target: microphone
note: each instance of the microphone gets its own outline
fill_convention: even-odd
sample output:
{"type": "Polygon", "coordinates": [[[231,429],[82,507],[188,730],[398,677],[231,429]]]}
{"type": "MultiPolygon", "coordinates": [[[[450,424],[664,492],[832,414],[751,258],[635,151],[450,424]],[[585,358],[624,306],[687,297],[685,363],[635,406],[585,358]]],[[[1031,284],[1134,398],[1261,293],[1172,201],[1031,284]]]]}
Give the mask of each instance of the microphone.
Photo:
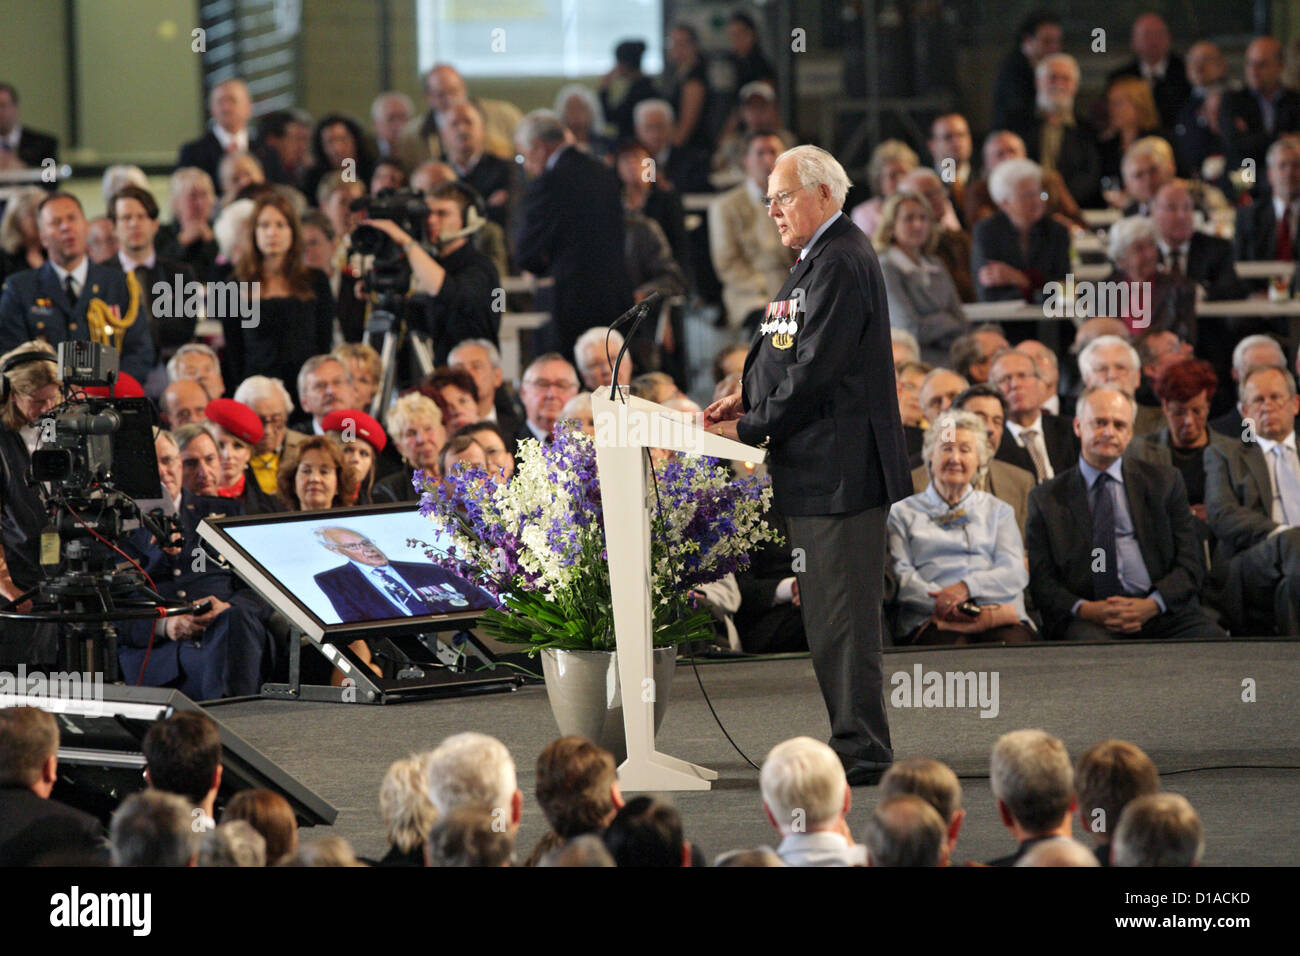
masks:
{"type": "Polygon", "coordinates": [[[470,224],[452,233],[436,237],[430,243],[436,252],[440,252],[442,247],[460,238],[471,235],[482,229],[485,224],[486,219],[474,218],[470,224]]]}
{"type": "MultiPolygon", "coordinates": [[[[633,337],[646,316],[652,312],[664,299],[663,293],[656,290],[622,316],[610,327],[611,331],[618,324],[628,317],[635,314],[635,319],[630,329],[624,338],[624,342],[614,362],[611,377],[611,388],[618,389],[618,374],[621,363],[633,337]]],[[[625,397],[620,389],[618,393],[625,403],[625,397]]],[[[605,342],[608,343],[608,332],[605,342]]],[[[606,356],[608,347],[606,343],[606,356]]]]}

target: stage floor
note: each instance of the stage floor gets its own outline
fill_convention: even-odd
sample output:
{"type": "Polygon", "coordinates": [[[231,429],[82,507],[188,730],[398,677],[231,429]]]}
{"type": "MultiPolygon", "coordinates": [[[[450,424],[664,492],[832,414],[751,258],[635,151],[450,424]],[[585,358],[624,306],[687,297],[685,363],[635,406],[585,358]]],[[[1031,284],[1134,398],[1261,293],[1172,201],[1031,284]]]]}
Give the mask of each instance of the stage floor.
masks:
{"type": "MultiPolygon", "coordinates": [[[[885,658],[886,684],[897,673],[968,671],[997,675],[997,716],[981,717],[979,707],[889,707],[896,760],[920,755],[944,760],[961,776],[967,817],[955,858],[984,861],[1011,851],[1013,843],[996,816],[987,776],[989,753],[998,735],[1019,728],[1040,727],[1064,739],[1073,760],[1095,741],[1111,736],[1129,740],[1144,748],[1161,771],[1163,788],[1187,796],[1206,825],[1206,865],[1300,865],[1300,643],[1239,641],[1214,643],[1062,645],[887,652],[885,658]]],[[[525,801],[518,856],[524,858],[547,827],[533,796],[535,758],[558,733],[542,685],[507,694],[382,706],[256,701],[214,707],[211,713],[340,810],[335,826],[303,831],[304,840],[334,832],[349,839],[360,856],[379,856],[386,848],[376,795],[388,763],[466,729],[501,738],[514,756],[525,801]]],[[[678,664],[670,708],[658,739],[661,750],[720,772],[713,792],[671,794],[683,817],[687,836],[712,859],[724,850],[779,842],[762,811],[757,774],[730,746],[712,718],[689,665],[678,664]]],[[[782,739],[804,733],[825,740],[830,729],[809,659],[801,658],[701,665],[699,674],[727,731],[756,764],[782,739]]],[[[857,836],[877,799],[876,787],[855,788],[849,823],[857,836]]]]}

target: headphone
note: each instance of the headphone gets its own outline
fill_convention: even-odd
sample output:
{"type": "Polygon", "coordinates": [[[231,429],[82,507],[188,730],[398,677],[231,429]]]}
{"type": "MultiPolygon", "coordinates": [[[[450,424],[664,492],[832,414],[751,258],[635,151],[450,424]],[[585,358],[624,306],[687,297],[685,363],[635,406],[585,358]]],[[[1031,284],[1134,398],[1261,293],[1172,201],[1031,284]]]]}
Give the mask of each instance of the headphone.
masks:
{"type": "Polygon", "coordinates": [[[10,382],[9,373],[13,370],[23,365],[38,362],[49,362],[57,365],[57,357],[42,349],[30,349],[11,356],[0,365],[0,405],[6,403],[12,393],[12,387],[10,382]]]}
{"type": "Polygon", "coordinates": [[[487,209],[485,201],[476,189],[462,181],[446,184],[454,187],[458,195],[466,202],[463,218],[463,227],[452,234],[440,237],[433,237],[435,246],[441,246],[460,238],[474,234],[483,228],[487,221],[487,209]]]}

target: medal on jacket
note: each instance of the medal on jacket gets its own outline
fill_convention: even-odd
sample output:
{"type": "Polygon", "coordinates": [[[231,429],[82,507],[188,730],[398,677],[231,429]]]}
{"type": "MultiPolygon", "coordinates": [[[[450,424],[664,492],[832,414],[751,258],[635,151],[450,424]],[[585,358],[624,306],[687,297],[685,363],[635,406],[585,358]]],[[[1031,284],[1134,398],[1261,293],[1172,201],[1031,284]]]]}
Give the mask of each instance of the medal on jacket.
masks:
{"type": "Polygon", "coordinates": [[[798,298],[769,302],[766,311],[765,320],[760,326],[760,335],[769,336],[773,347],[782,350],[790,349],[794,343],[794,335],[798,332],[797,315],[799,302],[798,298]]]}

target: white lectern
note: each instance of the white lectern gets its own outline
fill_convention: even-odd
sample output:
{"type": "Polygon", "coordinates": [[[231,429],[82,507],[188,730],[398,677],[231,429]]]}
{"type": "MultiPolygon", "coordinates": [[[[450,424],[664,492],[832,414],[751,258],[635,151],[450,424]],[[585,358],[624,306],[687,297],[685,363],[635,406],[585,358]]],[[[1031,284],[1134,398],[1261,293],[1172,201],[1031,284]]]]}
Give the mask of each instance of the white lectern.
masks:
{"type": "Polygon", "coordinates": [[[704,431],[693,414],[676,411],[626,393],[620,396],[608,386],[595,389],[592,399],[598,477],[600,482],[612,596],[619,675],[628,759],[619,767],[620,786],[626,791],[707,790],[718,773],[659,752],[655,746],[652,647],[652,572],[650,562],[650,514],[654,503],[645,448],[658,448],[728,460],[763,462],[765,451],[704,431]]]}

